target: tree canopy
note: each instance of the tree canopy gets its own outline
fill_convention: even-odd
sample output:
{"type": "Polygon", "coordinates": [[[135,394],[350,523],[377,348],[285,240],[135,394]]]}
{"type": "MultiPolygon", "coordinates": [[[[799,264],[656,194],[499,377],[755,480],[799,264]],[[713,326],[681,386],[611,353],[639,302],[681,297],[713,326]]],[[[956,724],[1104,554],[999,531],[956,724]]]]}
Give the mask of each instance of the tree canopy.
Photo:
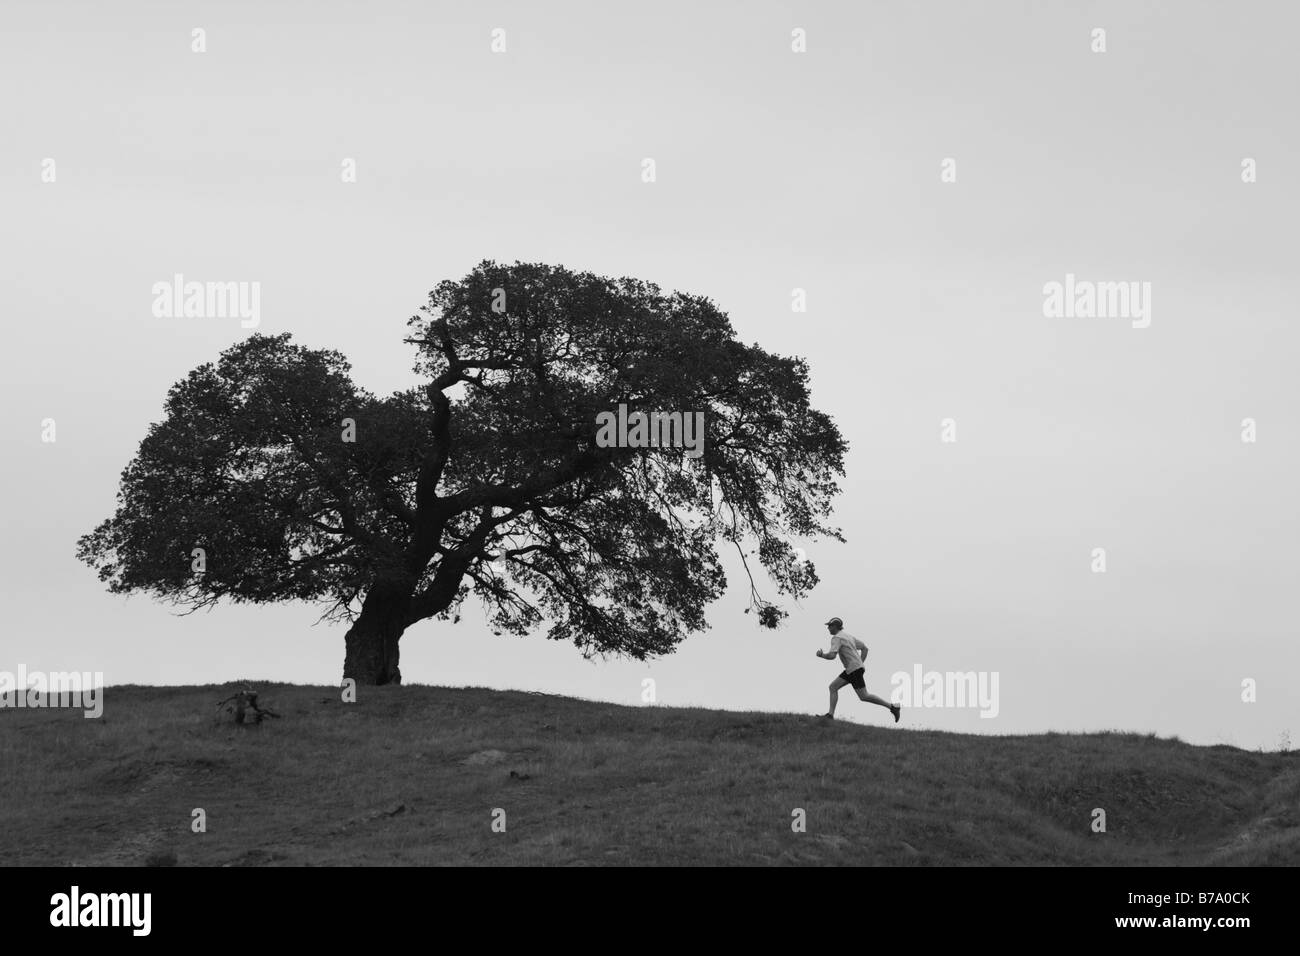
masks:
{"type": "Polygon", "coordinates": [[[328,617],[349,621],[344,674],[366,684],[400,681],[397,641],[406,628],[428,618],[456,620],[467,597],[483,601],[495,630],[523,634],[545,627],[548,638],[572,641],[586,653],[618,653],[641,659],[671,652],[688,634],[706,628],[705,608],[726,590],[719,545],[734,547],[749,578],[751,606],[762,625],[776,627],[786,612],[762,595],[752,571],[760,564],[779,593],[798,599],[818,581],[812,564],[798,559],[792,538],[841,537],[828,521],[846,446],[831,418],[809,406],[807,364],[738,342],[727,316],[707,298],[549,265],[482,262],[462,280],[441,282],[408,325],[420,385],[380,398],[353,383],[345,356],[296,344],[290,334],[249,336],[171,388],[162,421],[152,425],[121,479],[116,512],[78,542],[78,554],[115,593],[145,592],[193,610],[217,602],[321,601],[328,617]],[[599,440],[601,416],[618,410],[703,415],[703,446],[692,456],[679,447],[632,447],[599,440]]]}

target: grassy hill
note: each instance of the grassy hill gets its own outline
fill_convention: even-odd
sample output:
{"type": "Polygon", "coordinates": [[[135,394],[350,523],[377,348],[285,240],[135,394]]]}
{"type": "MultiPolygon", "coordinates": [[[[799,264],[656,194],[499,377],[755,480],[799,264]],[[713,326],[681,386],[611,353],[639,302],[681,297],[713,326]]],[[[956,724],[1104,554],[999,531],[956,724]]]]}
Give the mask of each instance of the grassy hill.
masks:
{"type": "Polygon", "coordinates": [[[624,707],[528,693],[430,687],[360,688],[358,703],[344,704],[336,687],[258,685],[262,702],[283,716],[248,729],[217,721],[215,702],[237,687],[107,688],[103,718],[89,721],[73,710],[0,710],[0,857],[9,865],[733,864],[1090,864],[1300,864],[1300,753],[1256,753],[1120,733],[995,737],[908,730],[905,725],[823,724],[808,716],[658,707],[624,707]],[[1105,808],[1107,833],[1091,833],[1092,809],[1105,808]],[[192,809],[206,810],[207,833],[191,833],[192,809]],[[794,808],[806,810],[806,833],[791,832],[794,808]],[[505,809],[506,833],[492,832],[493,808],[505,809]]]}

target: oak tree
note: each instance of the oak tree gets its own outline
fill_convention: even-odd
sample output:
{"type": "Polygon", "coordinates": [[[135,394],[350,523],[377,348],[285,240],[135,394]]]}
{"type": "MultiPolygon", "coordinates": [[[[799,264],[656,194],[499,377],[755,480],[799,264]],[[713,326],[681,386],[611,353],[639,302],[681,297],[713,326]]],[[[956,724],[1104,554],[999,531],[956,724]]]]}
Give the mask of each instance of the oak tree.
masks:
{"type": "Polygon", "coordinates": [[[669,653],[689,634],[706,628],[705,607],[725,592],[721,547],[738,553],[758,623],[775,628],[786,612],[762,595],[753,573],[760,564],[778,593],[798,599],[817,583],[816,571],[791,545],[792,538],[841,537],[827,522],[847,448],[831,418],[809,405],[807,363],[739,342],[728,318],[709,300],[627,277],[616,279],[540,264],[482,262],[462,280],[440,283],[409,327],[420,385],[380,398],[357,386],[341,353],[296,345],[289,334],[250,336],[192,372],[169,391],[163,420],[151,426],[121,478],[116,512],[78,542],[78,554],[115,593],[146,592],[192,611],[219,602],[323,601],[327,618],[348,621],[344,675],[364,684],[400,683],[399,641],[408,628],[429,618],[456,622],[467,597],[484,602],[494,630],[571,641],[587,654],[612,653],[643,659],[669,653]],[[695,453],[667,442],[644,448],[602,439],[599,417],[623,405],[628,413],[703,414],[704,441],[695,453]]]}

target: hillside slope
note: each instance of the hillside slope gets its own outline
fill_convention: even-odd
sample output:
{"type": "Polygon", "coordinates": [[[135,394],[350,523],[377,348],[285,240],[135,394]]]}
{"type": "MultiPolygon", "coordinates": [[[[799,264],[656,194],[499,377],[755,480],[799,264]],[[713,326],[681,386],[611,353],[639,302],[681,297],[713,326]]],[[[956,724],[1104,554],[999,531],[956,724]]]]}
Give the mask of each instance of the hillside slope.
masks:
{"type": "Polygon", "coordinates": [[[259,684],[263,702],[283,717],[249,729],[217,721],[214,703],[232,687],[107,688],[103,718],[89,721],[73,710],[0,710],[0,858],[8,865],[767,864],[1300,864],[1300,753],[1255,753],[1119,733],[996,737],[909,730],[903,725],[824,724],[808,716],[658,707],[624,707],[537,694],[431,687],[361,688],[358,703],[343,704],[337,688],[259,684]],[[206,811],[207,833],[190,832],[193,809],[206,811]],[[1091,833],[1092,810],[1106,810],[1106,833],[1091,833]],[[806,832],[791,831],[796,807],[806,812],[806,832]],[[496,808],[505,811],[505,833],[491,829],[496,808]]]}

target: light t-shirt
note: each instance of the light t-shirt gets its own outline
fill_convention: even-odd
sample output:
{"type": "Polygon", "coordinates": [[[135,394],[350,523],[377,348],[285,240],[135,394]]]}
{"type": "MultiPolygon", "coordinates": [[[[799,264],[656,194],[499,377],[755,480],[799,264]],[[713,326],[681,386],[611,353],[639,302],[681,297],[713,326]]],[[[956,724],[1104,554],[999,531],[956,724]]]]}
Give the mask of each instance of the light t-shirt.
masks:
{"type": "Polygon", "coordinates": [[[851,673],[855,670],[864,667],[863,656],[868,652],[865,643],[843,630],[841,630],[831,638],[831,653],[838,653],[846,672],[851,673]]]}

